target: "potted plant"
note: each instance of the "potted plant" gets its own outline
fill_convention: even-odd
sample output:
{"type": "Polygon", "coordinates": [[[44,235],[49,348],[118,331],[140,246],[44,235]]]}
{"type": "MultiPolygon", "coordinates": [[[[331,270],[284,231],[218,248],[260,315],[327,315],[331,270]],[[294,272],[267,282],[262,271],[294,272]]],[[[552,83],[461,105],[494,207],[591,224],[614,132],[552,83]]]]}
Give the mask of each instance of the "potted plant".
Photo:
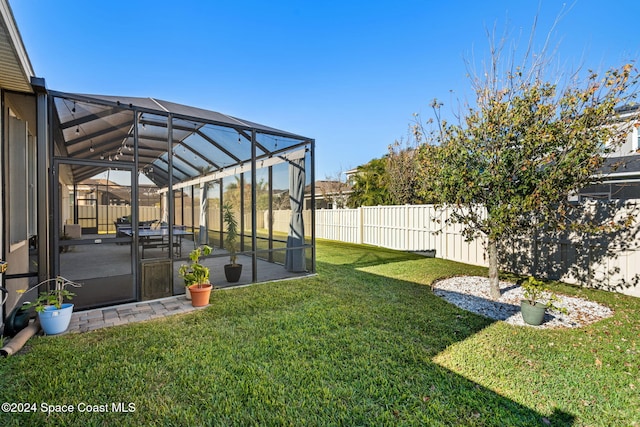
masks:
{"type": "Polygon", "coordinates": [[[547,309],[564,313],[567,312],[566,308],[557,306],[556,303],[561,301],[556,295],[549,291],[544,282],[530,275],[521,285],[524,291],[523,295],[525,299],[521,300],[521,310],[524,321],[531,325],[537,326],[543,323],[544,316],[547,309]]]}
{"type": "Polygon", "coordinates": [[[195,249],[190,254],[191,264],[183,264],[179,269],[179,275],[184,279],[186,287],[191,296],[192,306],[197,307],[208,305],[212,286],[209,282],[210,269],[199,263],[200,256],[211,254],[212,248],[206,245],[195,249]]]}
{"type": "Polygon", "coordinates": [[[230,263],[224,266],[225,276],[227,281],[233,283],[239,281],[242,271],[242,265],[237,263],[237,250],[238,228],[238,224],[232,209],[231,204],[227,203],[223,206],[223,220],[226,226],[226,234],[224,242],[224,248],[228,251],[230,258],[230,263]]]}
{"type": "Polygon", "coordinates": [[[23,308],[28,308],[33,307],[37,313],[42,328],[45,334],[50,335],[55,335],[66,331],[69,325],[74,305],[71,303],[65,303],[64,300],[70,300],[76,295],[65,288],[68,286],[80,287],[81,285],[58,275],[57,277],[43,281],[26,291],[20,293],[25,293],[37,288],[42,285],[55,282],[55,287],[46,292],[42,292],[35,301],[24,304],[23,308]]]}

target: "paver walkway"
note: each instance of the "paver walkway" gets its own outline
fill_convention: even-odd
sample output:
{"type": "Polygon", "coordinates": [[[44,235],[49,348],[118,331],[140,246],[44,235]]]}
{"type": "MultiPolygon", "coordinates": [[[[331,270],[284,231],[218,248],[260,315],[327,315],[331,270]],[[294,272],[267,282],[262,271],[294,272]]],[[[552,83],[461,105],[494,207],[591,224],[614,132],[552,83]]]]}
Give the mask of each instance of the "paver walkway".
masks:
{"type": "Polygon", "coordinates": [[[131,303],[121,305],[83,311],[73,313],[70,324],[68,329],[68,333],[74,333],[85,332],[102,328],[164,317],[175,314],[190,312],[204,308],[205,307],[193,307],[190,300],[187,300],[184,295],[180,295],[151,301],[131,303]]]}

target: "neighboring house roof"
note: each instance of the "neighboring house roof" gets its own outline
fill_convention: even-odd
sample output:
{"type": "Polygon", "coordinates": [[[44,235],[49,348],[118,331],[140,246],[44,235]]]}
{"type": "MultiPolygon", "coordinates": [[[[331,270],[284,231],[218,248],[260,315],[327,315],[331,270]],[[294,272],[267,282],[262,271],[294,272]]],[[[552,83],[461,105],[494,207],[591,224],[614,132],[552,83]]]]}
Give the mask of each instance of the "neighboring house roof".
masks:
{"type": "MultiPolygon", "coordinates": [[[[130,203],[131,194],[131,190],[129,186],[123,186],[111,181],[104,179],[87,179],[78,184],[81,186],[87,186],[84,188],[93,190],[97,185],[99,191],[105,192],[108,190],[111,196],[130,203]]],[[[148,200],[144,196],[146,191],[153,190],[154,198],[153,202],[155,203],[159,196],[155,192],[158,187],[151,185],[139,185],[139,192],[142,204],[148,200]]]]}
{"type": "Polygon", "coordinates": [[[638,127],[640,123],[640,105],[624,105],[615,109],[616,115],[614,120],[622,126],[627,136],[625,141],[611,153],[607,155],[602,166],[595,174],[599,178],[609,180],[620,180],[640,178],[640,157],[638,149],[638,127]]]}
{"type": "Polygon", "coordinates": [[[627,155],[629,156],[612,157],[606,158],[603,165],[598,171],[596,175],[600,178],[608,180],[622,180],[634,178],[640,178],[640,155],[627,155]]]}
{"type": "MultiPolygon", "coordinates": [[[[352,188],[348,183],[336,181],[328,180],[315,181],[315,198],[320,199],[325,197],[338,196],[348,195],[352,192],[352,188]]],[[[310,197],[311,191],[310,184],[305,187],[305,195],[310,197]]]]}
{"type": "Polygon", "coordinates": [[[30,60],[28,56],[11,10],[7,0],[0,0],[0,87],[5,89],[29,93],[33,92],[31,85],[31,78],[35,76],[30,60]]]}
{"type": "Polygon", "coordinates": [[[640,112],[640,104],[628,105],[630,104],[626,104],[619,107],[615,108],[615,112],[622,118],[640,112]]]}
{"type": "Polygon", "coordinates": [[[359,172],[358,168],[355,168],[345,171],[345,175],[348,177],[352,175],[354,175],[358,173],[359,172]]]}

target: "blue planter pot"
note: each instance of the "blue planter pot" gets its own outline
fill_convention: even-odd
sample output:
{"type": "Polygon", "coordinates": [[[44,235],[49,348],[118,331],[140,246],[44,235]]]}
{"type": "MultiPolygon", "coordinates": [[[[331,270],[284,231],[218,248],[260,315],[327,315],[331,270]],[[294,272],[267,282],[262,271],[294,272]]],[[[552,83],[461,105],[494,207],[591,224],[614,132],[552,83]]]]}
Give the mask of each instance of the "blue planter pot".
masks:
{"type": "Polygon", "coordinates": [[[46,335],[52,335],[59,334],[66,331],[70,322],[74,305],[70,303],[63,303],[60,309],[56,309],[55,306],[46,306],[43,311],[38,313],[41,326],[46,335]]]}

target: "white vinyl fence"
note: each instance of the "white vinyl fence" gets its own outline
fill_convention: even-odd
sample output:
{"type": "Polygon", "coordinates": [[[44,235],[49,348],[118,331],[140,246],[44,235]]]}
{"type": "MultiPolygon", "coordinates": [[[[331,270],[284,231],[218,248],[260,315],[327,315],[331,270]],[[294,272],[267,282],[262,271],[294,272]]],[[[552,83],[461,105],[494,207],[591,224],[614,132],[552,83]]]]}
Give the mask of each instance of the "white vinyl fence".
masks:
{"type": "MultiPolygon", "coordinates": [[[[640,233],[637,201],[630,201],[616,214],[630,219],[628,225],[622,230],[597,239],[570,234],[560,237],[549,237],[538,235],[531,237],[514,236],[511,242],[501,249],[501,268],[521,274],[529,274],[616,291],[640,297],[640,233]]],[[[392,249],[417,252],[435,250],[435,257],[476,265],[487,266],[483,236],[469,242],[464,239],[461,225],[446,223],[451,211],[445,208],[436,210],[433,205],[380,206],[352,209],[316,210],[316,237],[352,243],[373,245],[392,249]]],[[[605,218],[609,213],[604,205],[593,204],[585,207],[585,212],[592,216],[605,218]]]]}
{"type": "Polygon", "coordinates": [[[445,259],[486,266],[483,243],[480,238],[468,243],[463,239],[461,226],[453,224],[442,226],[450,213],[445,209],[437,210],[431,205],[420,205],[414,206],[407,205],[403,206],[387,206],[365,207],[354,209],[320,210],[316,211],[316,237],[352,243],[365,244],[406,251],[422,251],[435,250],[437,257],[445,259]]]}

